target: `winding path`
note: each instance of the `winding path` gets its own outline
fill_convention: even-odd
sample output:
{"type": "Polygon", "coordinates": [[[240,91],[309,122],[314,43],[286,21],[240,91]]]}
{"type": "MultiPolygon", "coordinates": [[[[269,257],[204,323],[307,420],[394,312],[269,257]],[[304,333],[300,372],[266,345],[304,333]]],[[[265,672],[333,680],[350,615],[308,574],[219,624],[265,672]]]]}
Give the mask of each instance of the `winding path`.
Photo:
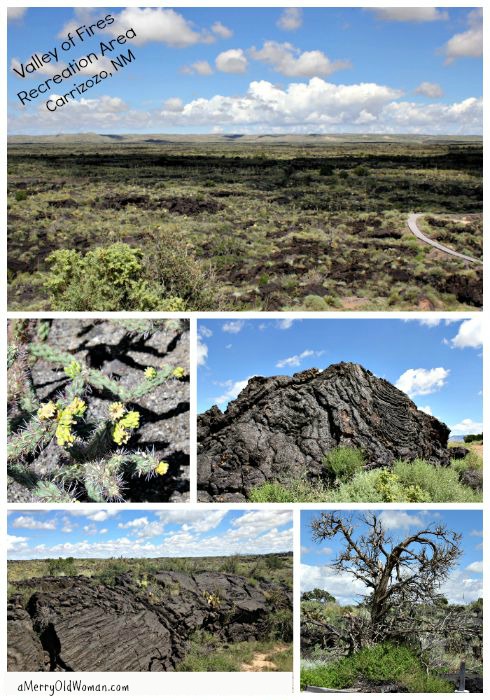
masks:
{"type": "Polygon", "coordinates": [[[483,265],[482,261],[472,257],[453,250],[433,240],[427,236],[418,228],[417,221],[420,216],[424,215],[420,213],[414,213],[409,216],[407,223],[410,230],[418,239],[447,254],[481,265],[483,265]]]}

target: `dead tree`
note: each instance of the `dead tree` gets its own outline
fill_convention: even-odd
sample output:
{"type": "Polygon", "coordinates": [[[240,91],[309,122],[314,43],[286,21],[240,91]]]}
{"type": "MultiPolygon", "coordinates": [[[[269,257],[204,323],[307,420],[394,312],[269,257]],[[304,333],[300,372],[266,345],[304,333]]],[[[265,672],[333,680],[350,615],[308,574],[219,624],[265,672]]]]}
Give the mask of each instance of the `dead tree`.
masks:
{"type": "Polygon", "coordinates": [[[374,635],[378,636],[380,629],[391,629],[394,633],[392,611],[397,610],[415,609],[420,605],[436,603],[440,597],[439,588],[448,576],[461,554],[460,546],[461,535],[440,524],[432,524],[415,532],[396,543],[383,524],[377,513],[369,512],[354,516],[349,516],[333,512],[324,512],[311,524],[314,541],[320,541],[340,537],[344,545],[331,567],[341,574],[349,574],[364,584],[368,590],[365,600],[370,616],[374,635]],[[360,533],[360,525],[365,527],[360,533]]]}

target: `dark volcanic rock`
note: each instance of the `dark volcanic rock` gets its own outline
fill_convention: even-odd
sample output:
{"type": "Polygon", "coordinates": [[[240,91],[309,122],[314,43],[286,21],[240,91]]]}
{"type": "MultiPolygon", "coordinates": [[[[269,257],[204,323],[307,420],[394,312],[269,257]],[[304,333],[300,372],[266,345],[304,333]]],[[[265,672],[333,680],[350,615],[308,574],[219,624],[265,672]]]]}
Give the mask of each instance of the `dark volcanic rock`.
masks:
{"type": "Polygon", "coordinates": [[[470,450],[461,446],[454,446],[449,448],[450,454],[451,459],[458,460],[464,459],[469,452],[470,450]]]}
{"type": "Polygon", "coordinates": [[[292,609],[292,595],[286,587],[264,583],[252,587],[244,577],[214,572],[191,575],[165,571],[151,577],[151,588],[142,587],[128,574],[117,578],[114,585],[103,585],[83,576],[30,579],[16,584],[35,591],[29,599],[26,610],[17,608],[14,597],[8,607],[8,671],[168,671],[186,655],[190,633],[202,628],[217,635],[224,641],[261,640],[267,632],[269,614],[279,608],[292,609]]]}
{"type": "Polygon", "coordinates": [[[437,419],[420,411],[406,395],[384,379],[380,379],[359,365],[350,363],[333,364],[322,372],[312,369],[291,376],[253,377],[236,400],[230,403],[223,414],[216,405],[198,417],[198,484],[200,500],[245,500],[252,488],[267,481],[286,482],[292,478],[327,479],[324,463],[325,454],[339,445],[362,448],[366,457],[366,468],[391,465],[397,459],[410,460],[421,458],[435,464],[448,465],[450,460],[447,444],[450,429],[437,419]]]}

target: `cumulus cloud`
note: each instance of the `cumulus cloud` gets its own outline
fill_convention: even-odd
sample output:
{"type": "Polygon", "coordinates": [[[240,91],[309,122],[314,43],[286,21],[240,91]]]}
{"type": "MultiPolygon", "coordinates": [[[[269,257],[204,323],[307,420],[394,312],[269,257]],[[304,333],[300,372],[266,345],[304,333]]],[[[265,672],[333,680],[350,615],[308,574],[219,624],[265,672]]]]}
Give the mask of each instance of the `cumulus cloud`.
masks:
{"type": "Polygon", "coordinates": [[[437,8],[429,7],[379,7],[377,8],[370,8],[369,11],[374,12],[378,19],[396,22],[413,22],[418,23],[448,20],[448,13],[437,8]]]}
{"type": "Polygon", "coordinates": [[[16,536],[8,534],[7,537],[7,549],[10,553],[10,551],[18,551],[23,549],[28,546],[28,538],[19,536],[16,536]]]}
{"type": "Polygon", "coordinates": [[[48,530],[56,530],[56,520],[38,520],[31,516],[27,516],[21,515],[14,520],[12,524],[13,527],[21,529],[48,530]]]}
{"type": "Polygon", "coordinates": [[[326,590],[337,599],[342,606],[359,602],[361,597],[367,594],[367,589],[362,582],[347,574],[340,574],[333,569],[329,565],[324,566],[301,564],[301,591],[307,591],[319,588],[326,590]]]}
{"type": "Polygon", "coordinates": [[[418,406],[418,409],[423,412],[431,416],[433,415],[433,413],[431,407],[428,405],[424,406],[418,406]]]}
{"type": "Polygon", "coordinates": [[[483,341],[483,327],[482,320],[476,317],[464,321],[459,328],[457,334],[452,338],[450,342],[453,348],[457,348],[461,349],[466,348],[478,348],[482,347],[483,341]]]}
{"type": "Polygon", "coordinates": [[[182,15],[171,9],[144,7],[146,8],[128,7],[115,16],[115,22],[108,29],[110,33],[116,35],[125,33],[129,28],[133,28],[137,36],[131,42],[137,45],[141,45],[151,42],[161,42],[172,48],[183,48],[199,43],[209,43],[209,33],[204,30],[196,30],[193,24],[185,19],[182,15]]]}
{"type": "Polygon", "coordinates": [[[316,50],[302,52],[289,43],[281,43],[273,41],[266,41],[261,49],[252,48],[249,55],[255,60],[261,61],[272,67],[277,72],[289,77],[309,77],[325,75],[329,75],[338,70],[351,68],[350,62],[345,60],[331,61],[322,51],[316,50]]]}
{"type": "Polygon", "coordinates": [[[211,27],[211,31],[218,36],[223,39],[227,39],[233,37],[233,31],[221,23],[222,22],[216,21],[211,27]]]}
{"type": "Polygon", "coordinates": [[[103,522],[109,518],[114,514],[114,511],[110,512],[106,510],[99,510],[101,511],[91,512],[85,516],[94,522],[103,522]]]}
{"type": "Polygon", "coordinates": [[[215,59],[215,63],[217,70],[227,73],[241,74],[246,72],[248,65],[248,61],[243,49],[230,49],[219,54],[215,59]]]}
{"type": "Polygon", "coordinates": [[[203,76],[208,76],[213,74],[213,70],[210,64],[205,60],[201,60],[193,63],[189,65],[186,65],[181,68],[181,72],[188,75],[192,75],[197,74],[203,76]]]}
{"type": "Polygon", "coordinates": [[[396,387],[411,397],[431,394],[443,388],[451,371],[441,367],[426,369],[421,368],[417,369],[407,369],[398,379],[395,384],[396,387]]]}
{"type": "Polygon", "coordinates": [[[388,510],[380,513],[379,517],[384,527],[390,530],[405,530],[411,527],[419,527],[423,525],[423,521],[418,514],[395,510],[388,510]]]}
{"type": "Polygon", "coordinates": [[[482,56],[483,52],[483,11],[481,7],[470,12],[467,19],[469,28],[464,32],[455,34],[442,48],[442,52],[446,58],[446,64],[451,64],[456,60],[461,58],[468,57],[477,58],[482,56]]]}
{"type": "Polygon", "coordinates": [[[27,11],[28,8],[16,7],[7,7],[7,17],[8,21],[13,21],[22,19],[27,11]]]}
{"type": "Polygon", "coordinates": [[[219,396],[214,399],[214,401],[218,406],[229,403],[231,401],[237,398],[240,393],[245,389],[251,377],[250,376],[245,379],[236,381],[228,380],[222,383],[222,385],[226,390],[219,396]]]}
{"type": "Polygon", "coordinates": [[[213,334],[213,331],[208,327],[203,324],[199,324],[199,332],[202,337],[210,338],[213,334]]]}
{"type": "Polygon", "coordinates": [[[234,321],[230,321],[223,324],[222,329],[223,332],[234,334],[241,332],[246,322],[239,320],[234,321]]]}
{"type": "Polygon", "coordinates": [[[275,366],[279,368],[290,367],[296,367],[300,366],[305,359],[309,357],[319,357],[323,355],[325,351],[318,351],[306,350],[301,353],[294,355],[278,361],[275,366]]]}
{"type": "Polygon", "coordinates": [[[303,21],[302,10],[298,8],[285,8],[283,11],[276,24],[281,29],[285,31],[294,31],[298,29],[302,26],[303,21]]]}
{"type": "Polygon", "coordinates": [[[442,97],[444,94],[442,87],[438,84],[425,81],[420,83],[416,89],[415,88],[415,93],[431,98],[436,99],[442,97]]]}
{"type": "Polygon", "coordinates": [[[155,132],[172,127],[194,128],[198,127],[239,129],[245,133],[267,132],[272,133],[339,133],[352,132],[375,133],[416,133],[447,134],[480,133],[482,128],[482,100],[472,97],[454,104],[423,104],[398,101],[403,92],[394,88],[374,83],[332,84],[316,76],[307,82],[294,82],[282,87],[264,80],[251,82],[245,94],[229,96],[217,95],[207,98],[197,98],[185,104],[181,112],[158,109],[147,111],[129,108],[121,98],[105,96],[98,98],[75,101],[52,113],[47,111],[42,103],[32,109],[9,109],[10,133],[64,133],[102,129],[106,132],[108,128],[155,132]]]}
{"type": "Polygon", "coordinates": [[[476,561],[469,564],[466,568],[466,570],[471,572],[474,573],[483,573],[483,561],[476,561]]]}
{"type": "Polygon", "coordinates": [[[176,97],[172,98],[168,98],[164,103],[165,110],[172,112],[181,112],[183,108],[183,103],[181,99],[176,97]]]}
{"type": "Polygon", "coordinates": [[[451,426],[451,434],[456,435],[479,434],[483,432],[483,423],[475,421],[470,418],[466,418],[461,421],[455,425],[451,426]]]}
{"type": "Polygon", "coordinates": [[[467,576],[461,570],[457,570],[451,573],[451,574],[446,582],[442,584],[440,591],[452,604],[467,604],[483,596],[483,588],[482,579],[467,576]]]}
{"type": "Polygon", "coordinates": [[[202,337],[200,333],[198,333],[197,338],[197,362],[198,366],[202,366],[206,364],[207,359],[208,355],[208,346],[202,341],[202,337]]]}

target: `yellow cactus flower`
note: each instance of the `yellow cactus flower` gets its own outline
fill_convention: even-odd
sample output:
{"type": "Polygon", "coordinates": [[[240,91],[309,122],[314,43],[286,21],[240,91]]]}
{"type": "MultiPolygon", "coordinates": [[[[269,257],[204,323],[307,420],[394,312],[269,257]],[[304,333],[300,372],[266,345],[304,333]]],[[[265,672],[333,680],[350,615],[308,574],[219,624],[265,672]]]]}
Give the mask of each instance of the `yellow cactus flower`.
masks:
{"type": "Polygon", "coordinates": [[[119,422],[115,424],[112,436],[115,443],[119,445],[125,444],[128,442],[130,435],[121,425],[119,422]]]}
{"type": "Polygon", "coordinates": [[[80,363],[75,360],[72,360],[64,369],[65,374],[70,378],[73,379],[81,372],[81,367],[80,363]]]}
{"type": "Polygon", "coordinates": [[[43,421],[48,419],[54,417],[56,410],[56,406],[53,401],[50,401],[45,404],[42,404],[37,413],[39,420],[43,421]]]}
{"type": "Polygon", "coordinates": [[[155,469],[155,472],[159,475],[163,476],[167,473],[169,468],[169,464],[168,463],[164,461],[160,461],[155,469]]]}
{"type": "Polygon", "coordinates": [[[120,426],[127,429],[133,429],[139,427],[140,415],[138,411],[130,411],[125,415],[124,415],[119,422],[120,426]]]}
{"type": "Polygon", "coordinates": [[[112,420],[117,420],[121,418],[125,414],[126,410],[125,406],[120,402],[115,402],[110,404],[109,409],[109,415],[112,420]]]}
{"type": "Polygon", "coordinates": [[[157,371],[155,368],[151,367],[147,367],[144,372],[145,377],[150,380],[154,379],[157,375],[157,371]]]}
{"type": "Polygon", "coordinates": [[[185,376],[185,371],[183,367],[177,367],[173,370],[172,374],[174,377],[179,379],[185,376]]]}
{"type": "Polygon", "coordinates": [[[68,406],[63,411],[79,417],[83,415],[87,407],[85,402],[77,397],[75,397],[68,406]]]}

